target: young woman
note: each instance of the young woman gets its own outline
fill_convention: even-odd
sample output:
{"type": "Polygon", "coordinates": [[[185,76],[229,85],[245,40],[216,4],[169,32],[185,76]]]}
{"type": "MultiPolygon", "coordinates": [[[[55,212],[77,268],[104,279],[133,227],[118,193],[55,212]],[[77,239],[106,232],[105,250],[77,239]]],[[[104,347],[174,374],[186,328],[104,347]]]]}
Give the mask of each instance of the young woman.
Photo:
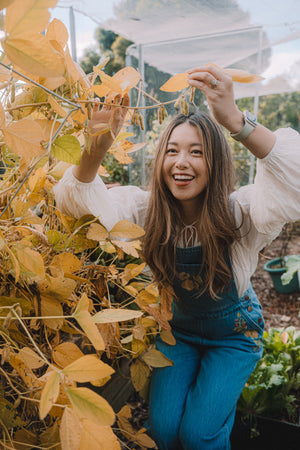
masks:
{"type": "MultiPolygon", "coordinates": [[[[250,284],[250,278],[256,268],[259,251],[278,235],[284,223],[300,219],[300,136],[295,130],[283,129],[273,133],[239,111],[234,101],[232,79],[221,70],[210,65],[190,70],[188,77],[190,85],[204,92],[215,120],[206,114],[179,115],[172,120],[161,136],[154,165],[150,193],[133,186],[113,188],[107,191],[100,178],[96,176],[98,168],[112,142],[109,134],[94,139],[90,154],[84,151],[80,165],[69,169],[55,190],[58,207],[68,214],[77,217],[92,212],[109,230],[118,220],[127,219],[145,227],[144,254],[156,281],[173,287],[175,294],[171,324],[177,345],[171,346],[157,338],[157,347],[174,362],[174,366],[154,370],[151,382],[149,427],[152,436],[160,449],[217,450],[230,449],[230,435],[234,420],[236,404],[243,388],[262,353],[262,339],[264,324],[260,304],[250,284]],[[233,192],[232,181],[232,160],[229,146],[217,122],[227,128],[235,139],[239,139],[259,159],[255,183],[233,192]]],[[[94,111],[91,126],[110,119],[115,133],[121,128],[129,101],[127,95],[123,100],[123,107],[94,111]]]]}

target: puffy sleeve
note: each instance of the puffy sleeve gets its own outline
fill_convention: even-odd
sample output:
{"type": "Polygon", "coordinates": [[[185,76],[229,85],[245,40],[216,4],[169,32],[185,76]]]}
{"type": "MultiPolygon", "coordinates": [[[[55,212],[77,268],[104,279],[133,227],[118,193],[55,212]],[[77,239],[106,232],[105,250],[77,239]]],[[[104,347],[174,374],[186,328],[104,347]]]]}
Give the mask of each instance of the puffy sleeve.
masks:
{"type": "Polygon", "coordinates": [[[54,188],[54,192],[57,206],[63,213],[75,218],[79,218],[84,215],[91,214],[99,218],[100,222],[109,230],[120,220],[125,219],[137,224],[143,227],[148,204],[149,194],[135,186],[125,186],[108,189],[98,175],[91,183],[85,183],[81,182],[75,178],[72,172],[72,166],[66,170],[63,177],[60,181],[54,188]]]}
{"type": "Polygon", "coordinates": [[[276,141],[274,146],[270,153],[264,158],[257,161],[257,170],[254,185],[249,190],[250,215],[256,229],[261,233],[268,234],[272,234],[274,230],[282,227],[285,223],[295,221],[300,219],[300,136],[298,132],[290,128],[280,129],[276,131],[276,141]]]}

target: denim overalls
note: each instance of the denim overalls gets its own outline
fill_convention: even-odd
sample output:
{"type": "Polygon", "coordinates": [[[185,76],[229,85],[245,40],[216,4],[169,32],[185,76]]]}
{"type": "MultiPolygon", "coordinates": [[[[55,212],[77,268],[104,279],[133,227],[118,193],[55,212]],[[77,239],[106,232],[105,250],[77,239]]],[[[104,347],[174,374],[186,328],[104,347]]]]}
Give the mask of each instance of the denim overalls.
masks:
{"type": "MultiPolygon", "coordinates": [[[[160,449],[174,450],[178,449],[193,450],[230,450],[230,435],[234,421],[236,404],[244,386],[262,355],[262,339],[264,324],[261,307],[251,285],[240,299],[233,277],[229,290],[220,294],[221,299],[213,300],[206,291],[201,297],[197,297],[202,284],[203,270],[200,274],[202,254],[201,246],[177,249],[177,277],[174,286],[174,290],[177,297],[172,303],[173,317],[170,322],[176,341],[176,346],[169,345],[157,338],[157,348],[174,362],[173,366],[153,370],[150,393],[150,417],[148,422],[151,435],[160,449]]],[[[231,268],[229,257],[226,258],[231,268]]]]}

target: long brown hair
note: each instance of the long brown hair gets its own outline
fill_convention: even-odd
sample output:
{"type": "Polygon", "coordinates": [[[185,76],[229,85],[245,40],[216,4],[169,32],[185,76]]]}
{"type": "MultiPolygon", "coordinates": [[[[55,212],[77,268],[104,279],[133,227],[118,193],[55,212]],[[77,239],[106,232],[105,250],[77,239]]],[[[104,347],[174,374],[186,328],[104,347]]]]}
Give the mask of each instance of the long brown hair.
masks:
{"type": "Polygon", "coordinates": [[[172,284],[176,275],[176,248],[183,223],[182,211],[180,204],[174,197],[163,180],[162,169],[167,146],[171,134],[175,127],[181,124],[186,123],[198,129],[202,137],[204,149],[204,156],[208,173],[208,183],[199,200],[199,212],[196,227],[202,247],[203,258],[202,266],[206,268],[203,290],[208,290],[213,299],[217,297],[219,292],[229,285],[232,275],[224,256],[224,252],[235,240],[240,238],[239,230],[236,226],[229,207],[229,196],[233,189],[233,164],[230,148],[220,127],[210,116],[199,112],[187,115],[180,114],[171,121],[161,135],[152,172],[150,200],[145,222],[144,255],[156,281],[162,284],[172,284]]]}

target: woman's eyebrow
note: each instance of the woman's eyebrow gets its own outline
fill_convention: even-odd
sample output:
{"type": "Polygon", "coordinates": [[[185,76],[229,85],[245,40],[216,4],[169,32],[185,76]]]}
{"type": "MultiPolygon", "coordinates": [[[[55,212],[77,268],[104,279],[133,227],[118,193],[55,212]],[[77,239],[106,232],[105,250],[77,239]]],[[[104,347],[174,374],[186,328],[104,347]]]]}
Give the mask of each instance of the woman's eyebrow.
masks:
{"type": "MultiPolygon", "coordinates": [[[[198,142],[190,144],[190,146],[203,146],[203,144],[201,142],[198,142]]],[[[169,141],[167,145],[173,145],[177,146],[180,145],[176,142],[169,141]]]]}

